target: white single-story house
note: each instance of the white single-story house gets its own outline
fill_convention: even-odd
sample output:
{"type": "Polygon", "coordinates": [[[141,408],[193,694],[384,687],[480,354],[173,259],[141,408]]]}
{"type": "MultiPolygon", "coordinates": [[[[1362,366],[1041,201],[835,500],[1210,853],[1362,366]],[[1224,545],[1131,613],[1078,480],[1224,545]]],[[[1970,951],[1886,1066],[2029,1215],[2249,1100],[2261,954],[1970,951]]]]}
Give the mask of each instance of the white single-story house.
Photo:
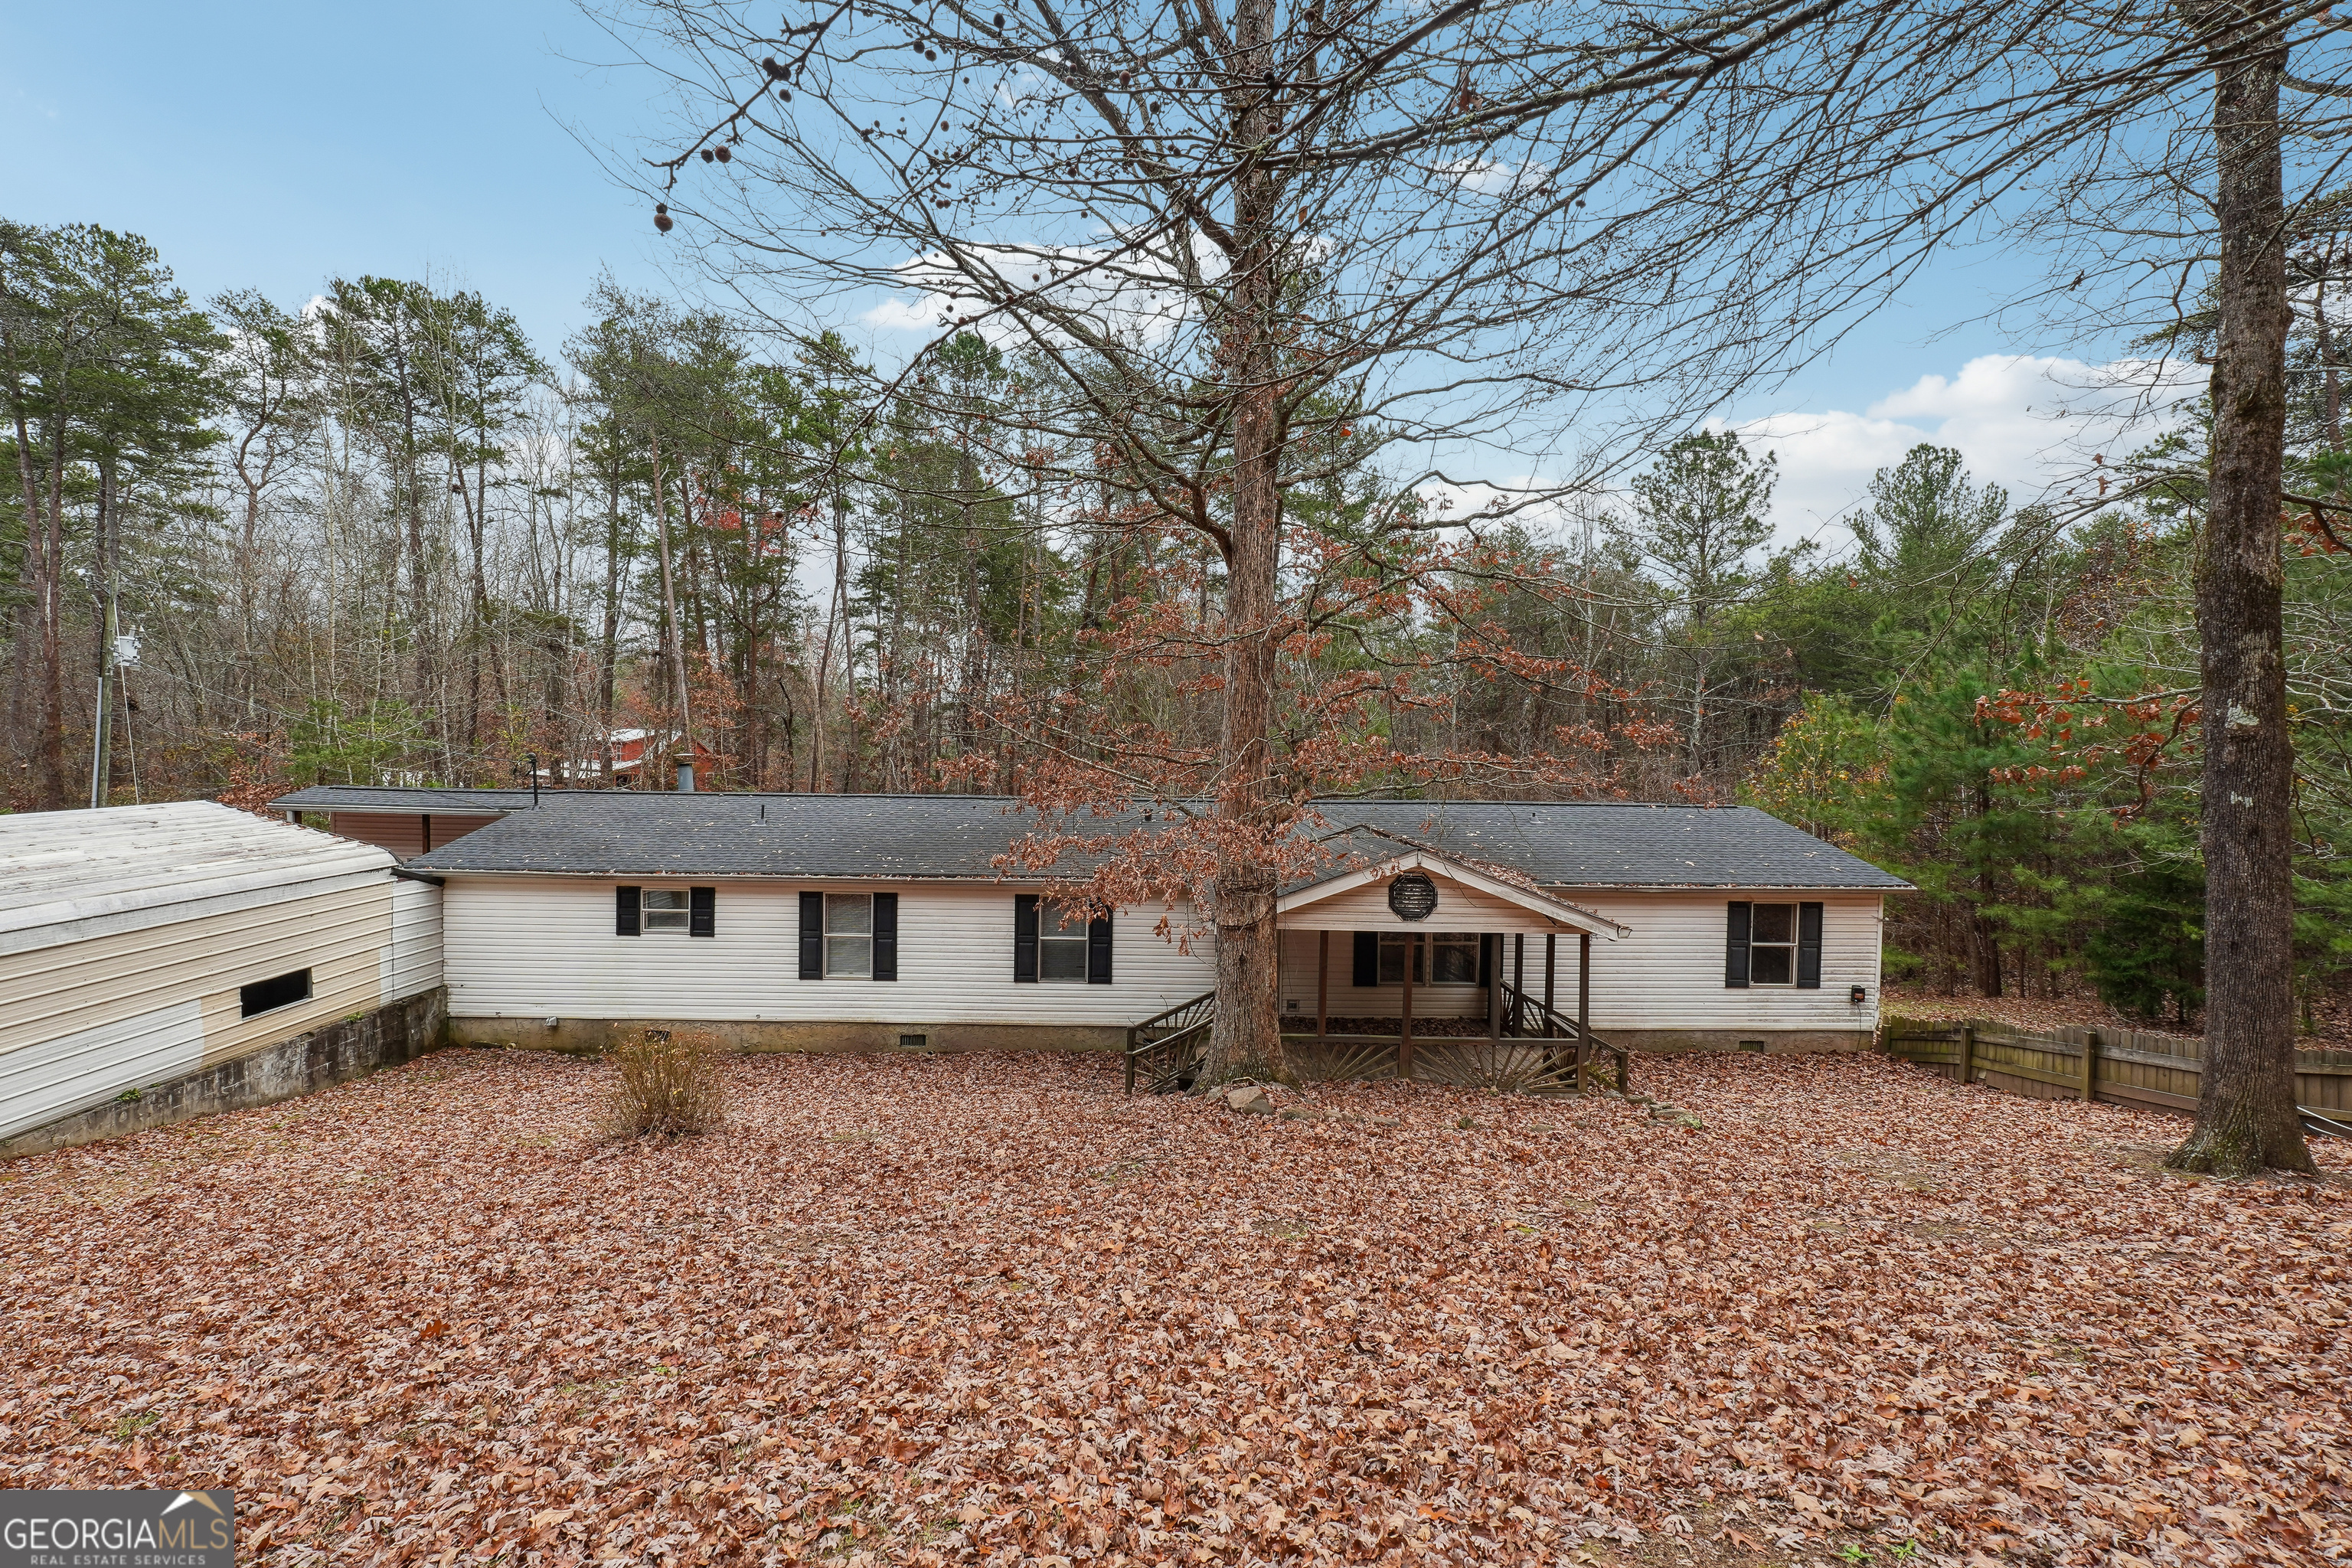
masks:
{"type": "MultiPolygon", "coordinates": [[[[1205,936],[1180,946],[1157,932],[1163,915],[1184,927],[1190,910],[1128,910],[1066,924],[1048,903],[1045,879],[1003,875],[994,862],[1030,826],[1019,803],[1001,797],[544,791],[470,791],[317,786],[271,803],[287,814],[325,812],[336,825],[424,817],[467,822],[469,830],[409,859],[408,869],[441,879],[449,1027],[457,1039],[593,1049],[632,1027],[699,1025],[749,1047],[1118,1047],[1134,1026],[1208,992],[1214,975],[1205,936]]],[[[1333,852],[1326,869],[1281,892],[1282,1002],[1287,1030],[1316,1034],[1332,1021],[1494,1019],[1505,994],[1544,1001],[1612,1044],[1637,1048],[1843,1048],[1866,1046],[1876,1025],[1883,898],[1909,884],[1757,809],[1643,804],[1373,801],[1318,804],[1333,852]]]]}
{"type": "Polygon", "coordinates": [[[395,858],[383,850],[207,802],[0,816],[0,1140],[119,1098],[248,1056],[352,1014],[435,990],[442,981],[437,886],[395,874],[395,858]]]}

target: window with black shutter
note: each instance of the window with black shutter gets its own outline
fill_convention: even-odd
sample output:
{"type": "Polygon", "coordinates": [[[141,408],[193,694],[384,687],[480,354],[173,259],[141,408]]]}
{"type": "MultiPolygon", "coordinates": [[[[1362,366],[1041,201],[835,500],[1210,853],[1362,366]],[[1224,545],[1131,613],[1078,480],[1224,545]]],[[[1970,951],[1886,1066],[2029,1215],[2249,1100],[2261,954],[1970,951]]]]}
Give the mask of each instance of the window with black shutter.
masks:
{"type": "Polygon", "coordinates": [[[1107,985],[1112,984],[1112,921],[1110,916],[1106,915],[1091,919],[1087,927],[1087,979],[1088,984],[1107,985]]]}
{"type": "Polygon", "coordinates": [[[1048,901],[1040,901],[1037,910],[1037,946],[1036,978],[1043,983],[1086,984],[1093,973],[1089,919],[1084,910],[1048,901]]]}
{"type": "Polygon", "coordinates": [[[805,891],[799,894],[798,952],[798,979],[818,980],[824,977],[824,893],[805,891]]]}
{"type": "Polygon", "coordinates": [[[1014,895],[1013,980],[1017,983],[1036,983],[1039,979],[1040,900],[1036,894],[1014,895]]]}
{"type": "Polygon", "coordinates": [[[898,977],[898,895],[895,893],[876,893],[873,897],[873,930],[872,978],[877,981],[896,981],[898,977]]]}
{"type": "Polygon", "coordinates": [[[1798,980],[1799,906],[1792,902],[1758,902],[1749,906],[1748,982],[1755,987],[1794,986],[1798,980]]]}
{"type": "Polygon", "coordinates": [[[826,978],[871,978],[873,973],[874,895],[829,893],[824,899],[824,972],[826,978]]]}

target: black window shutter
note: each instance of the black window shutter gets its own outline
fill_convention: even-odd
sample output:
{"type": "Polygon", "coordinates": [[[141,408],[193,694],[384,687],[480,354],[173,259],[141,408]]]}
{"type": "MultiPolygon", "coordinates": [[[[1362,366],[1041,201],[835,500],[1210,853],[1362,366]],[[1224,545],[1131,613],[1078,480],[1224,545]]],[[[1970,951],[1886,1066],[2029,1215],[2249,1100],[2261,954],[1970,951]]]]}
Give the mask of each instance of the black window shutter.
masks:
{"type": "Polygon", "coordinates": [[[1727,906],[1727,964],[1725,984],[1727,988],[1747,988],[1749,984],[1749,954],[1751,904],[1746,901],[1732,901],[1727,906]]]}
{"type": "Polygon", "coordinates": [[[1112,921],[1108,915],[1090,920],[1087,929],[1087,984],[1106,985],[1112,984],[1112,921]]]}
{"type": "Polygon", "coordinates": [[[1481,988],[1493,985],[1493,971],[1494,951],[1501,939],[1491,934],[1480,936],[1478,973],[1476,983],[1481,988]]]}
{"type": "Polygon", "coordinates": [[[616,936],[635,937],[641,934],[640,888],[636,886],[618,886],[616,889],[616,936]]]}
{"type": "Polygon", "coordinates": [[[1014,934],[1014,982],[1019,983],[1036,983],[1038,979],[1039,901],[1038,895],[1015,895],[1014,901],[1015,928],[1014,934]]]}
{"type": "Polygon", "coordinates": [[[822,979],[824,971],[824,894],[803,891],[799,896],[798,977],[803,980],[822,979]]]}
{"type": "Polygon", "coordinates": [[[898,977],[898,894],[891,892],[877,892],[873,897],[871,978],[876,981],[896,981],[898,977]]]}
{"type": "Polygon", "coordinates": [[[1379,984],[1379,933],[1360,931],[1353,933],[1352,970],[1351,984],[1358,988],[1376,988],[1379,984]]]}
{"type": "Polygon", "coordinates": [[[1821,984],[1823,904],[1816,900],[1799,903],[1797,966],[1795,985],[1799,988],[1819,988],[1821,984]]]}
{"type": "Polygon", "coordinates": [[[715,938],[715,887],[691,887],[689,890],[689,936],[695,938],[715,938]]]}

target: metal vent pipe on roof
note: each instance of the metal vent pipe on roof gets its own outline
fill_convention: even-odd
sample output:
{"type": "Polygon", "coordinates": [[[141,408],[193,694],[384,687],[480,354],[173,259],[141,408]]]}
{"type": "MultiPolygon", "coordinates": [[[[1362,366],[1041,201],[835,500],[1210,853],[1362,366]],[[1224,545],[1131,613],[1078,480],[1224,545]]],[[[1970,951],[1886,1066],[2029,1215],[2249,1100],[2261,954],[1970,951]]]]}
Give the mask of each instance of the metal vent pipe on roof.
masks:
{"type": "Polygon", "coordinates": [[[677,792],[681,793],[693,793],[696,787],[693,763],[689,761],[680,761],[677,768],[677,792]]]}

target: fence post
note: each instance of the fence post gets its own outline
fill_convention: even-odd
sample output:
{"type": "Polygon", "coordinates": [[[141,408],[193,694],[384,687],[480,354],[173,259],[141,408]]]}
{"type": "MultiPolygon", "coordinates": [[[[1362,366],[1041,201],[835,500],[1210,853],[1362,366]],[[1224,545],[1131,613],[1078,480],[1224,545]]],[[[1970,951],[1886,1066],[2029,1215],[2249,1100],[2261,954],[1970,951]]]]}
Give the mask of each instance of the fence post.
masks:
{"type": "Polygon", "coordinates": [[[2083,1068],[2082,1099],[2086,1102],[2095,1101],[2097,1068],[2101,1042],[2099,1032],[2095,1029],[2086,1031],[2083,1051],[2083,1068]]]}
{"type": "Polygon", "coordinates": [[[1963,1023],[1960,1031],[1958,1071],[1958,1081],[1965,1086],[1972,1080],[1975,1032],[1973,1023],[1963,1023]]]}

